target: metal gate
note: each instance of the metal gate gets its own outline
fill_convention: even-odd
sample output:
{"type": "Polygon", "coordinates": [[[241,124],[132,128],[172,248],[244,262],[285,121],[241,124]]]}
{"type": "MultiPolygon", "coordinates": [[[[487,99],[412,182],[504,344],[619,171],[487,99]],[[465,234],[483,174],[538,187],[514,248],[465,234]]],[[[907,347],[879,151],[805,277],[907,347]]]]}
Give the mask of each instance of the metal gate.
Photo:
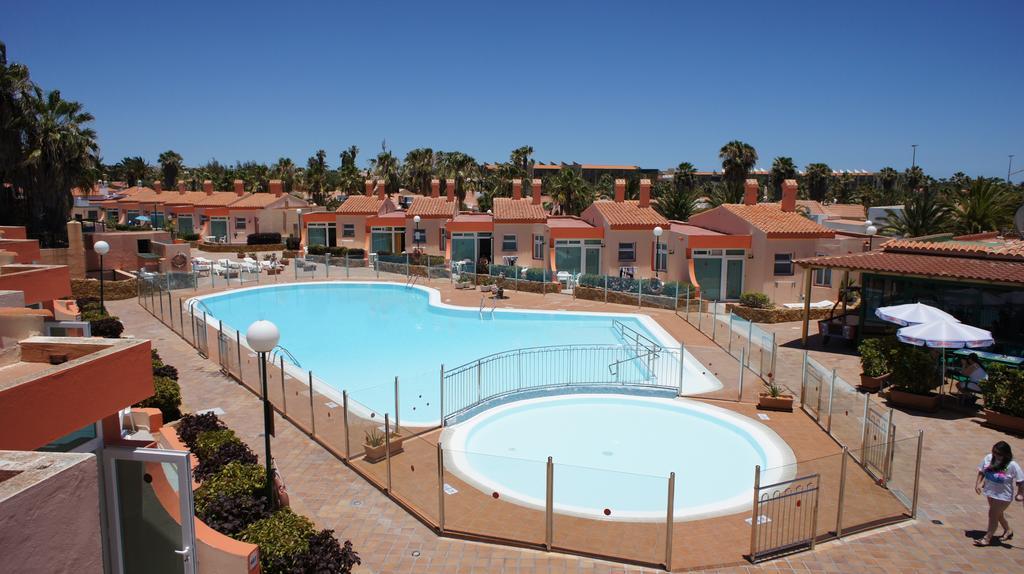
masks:
{"type": "Polygon", "coordinates": [[[229,358],[231,354],[229,351],[230,346],[228,337],[223,330],[223,323],[218,331],[217,337],[218,341],[218,361],[221,368],[222,372],[226,373],[230,372],[230,362],[229,358]]]}
{"type": "Polygon", "coordinates": [[[863,430],[861,456],[860,462],[869,473],[883,485],[891,479],[893,448],[893,439],[895,435],[895,427],[892,423],[892,410],[884,410],[866,400],[863,421],[863,430]]]}
{"type": "Polygon", "coordinates": [[[760,485],[760,465],[755,470],[755,493],[751,523],[750,561],[755,562],[764,558],[805,548],[814,549],[817,526],[819,483],[819,474],[815,474],[767,485],[760,485]]]}
{"type": "Polygon", "coordinates": [[[803,370],[801,393],[801,408],[816,420],[820,420],[820,414],[822,406],[822,400],[823,390],[826,386],[826,377],[817,367],[810,362],[805,354],[803,370]]]}
{"type": "Polygon", "coordinates": [[[205,320],[205,316],[193,315],[193,322],[195,334],[195,345],[201,356],[205,358],[209,356],[208,348],[207,329],[207,324],[205,320]]]}

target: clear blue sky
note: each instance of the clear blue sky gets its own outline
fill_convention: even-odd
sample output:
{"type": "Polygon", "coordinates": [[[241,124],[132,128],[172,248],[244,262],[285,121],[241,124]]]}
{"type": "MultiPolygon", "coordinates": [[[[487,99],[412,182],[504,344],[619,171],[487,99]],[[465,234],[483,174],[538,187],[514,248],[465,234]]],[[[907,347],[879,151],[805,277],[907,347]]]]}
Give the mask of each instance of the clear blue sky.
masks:
{"type": "Polygon", "coordinates": [[[1005,176],[1008,153],[1024,168],[1024,2],[719,2],[710,8],[691,2],[541,2],[351,2],[21,2],[2,0],[0,39],[7,44],[10,59],[27,64],[36,82],[84,103],[95,116],[105,162],[139,154],[154,162],[161,151],[174,148],[192,165],[211,159],[272,161],[286,155],[301,164],[320,147],[336,167],[340,150],[353,143],[362,149],[360,165],[385,141],[399,155],[416,146],[465,151],[482,161],[504,160],[513,147],[531,144],[539,161],[636,164],[664,169],[685,160],[705,169],[718,167],[717,149],[728,140],[741,139],[757,147],[764,168],[778,155],[791,155],[800,167],[819,160],[839,169],[906,168],[911,162],[911,144],[918,144],[918,163],[938,178],[960,170],[973,175],[1005,176]]]}

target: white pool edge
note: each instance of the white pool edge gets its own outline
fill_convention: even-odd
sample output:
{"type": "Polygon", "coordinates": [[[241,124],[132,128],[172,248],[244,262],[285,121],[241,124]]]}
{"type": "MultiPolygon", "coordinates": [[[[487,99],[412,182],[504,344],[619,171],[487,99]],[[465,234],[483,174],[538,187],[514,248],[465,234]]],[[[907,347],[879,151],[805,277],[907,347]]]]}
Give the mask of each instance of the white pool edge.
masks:
{"type": "MultiPolygon", "coordinates": [[[[551,397],[542,397],[507,403],[484,411],[467,420],[443,430],[440,439],[445,455],[445,470],[484,493],[499,492],[502,499],[521,506],[542,511],[546,509],[546,502],[514,490],[476,474],[466,456],[465,443],[473,428],[490,417],[512,408],[517,408],[527,404],[581,398],[605,397],[609,394],[574,394],[551,397]]],[[[766,453],[766,463],[761,476],[761,485],[768,485],[792,479],[796,476],[796,458],[788,444],[774,431],[765,425],[741,414],[709,404],[686,398],[669,399],[627,395],[617,395],[633,401],[663,403],[670,400],[675,408],[702,412],[717,419],[724,419],[748,433],[766,453]]],[[[717,502],[683,510],[674,509],[674,523],[749,512],[753,502],[753,488],[749,492],[717,502]]],[[[580,507],[555,503],[555,511],[560,514],[592,519],[635,522],[662,522],[666,520],[667,496],[666,491],[666,510],[646,512],[614,512],[609,516],[605,516],[602,509],[580,507]]],[[[546,461],[521,459],[533,463],[546,465],[546,461]]],[[[648,478],[660,478],[640,473],[631,473],[648,478]]],[[[676,484],[677,493],[686,485],[676,484]]],[[[609,471],[618,473],[631,474],[630,471],[609,471]]],[[[559,481],[556,472],[555,485],[559,481]]],[[[668,477],[664,478],[667,486],[668,477]]]]}

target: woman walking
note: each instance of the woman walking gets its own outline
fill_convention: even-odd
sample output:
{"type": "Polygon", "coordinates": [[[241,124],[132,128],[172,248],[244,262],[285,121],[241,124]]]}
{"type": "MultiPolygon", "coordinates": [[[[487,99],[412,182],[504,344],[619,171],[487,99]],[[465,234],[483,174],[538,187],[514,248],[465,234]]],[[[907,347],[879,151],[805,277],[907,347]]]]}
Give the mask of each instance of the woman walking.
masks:
{"type": "Polygon", "coordinates": [[[1003,541],[1013,539],[1013,533],[1004,514],[1013,500],[1024,501],[1024,471],[1013,458],[1012,449],[1008,443],[1001,441],[993,446],[991,453],[986,456],[979,467],[975,488],[976,492],[986,496],[989,504],[988,527],[985,536],[973,543],[977,546],[991,546],[997,525],[1003,527],[1003,533],[998,538],[1003,541]],[[1014,482],[1017,486],[1016,497],[1014,493],[1014,482]]]}

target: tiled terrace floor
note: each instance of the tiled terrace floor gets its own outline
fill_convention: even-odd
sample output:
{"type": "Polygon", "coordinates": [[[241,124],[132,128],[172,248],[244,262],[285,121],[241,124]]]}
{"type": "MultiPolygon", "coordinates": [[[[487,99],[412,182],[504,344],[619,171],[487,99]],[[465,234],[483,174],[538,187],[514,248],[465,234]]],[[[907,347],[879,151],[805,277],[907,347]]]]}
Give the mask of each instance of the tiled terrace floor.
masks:
{"type": "MultiPolygon", "coordinates": [[[[1024,551],[1012,542],[1002,547],[979,549],[972,547],[968,532],[985,526],[985,504],[973,491],[974,467],[995,440],[1008,440],[1020,452],[1024,452],[1024,441],[978,425],[976,417],[946,411],[934,417],[897,412],[896,423],[903,431],[919,428],[926,430],[925,455],[922,477],[920,521],[819,545],[818,549],[755,566],[740,564],[715,571],[860,572],[1024,572],[1024,551]]],[[[376,572],[616,572],[645,570],[590,559],[440,538],[285,420],[278,419],[275,456],[289,487],[293,505],[324,527],[336,529],[341,537],[351,539],[363,557],[366,570],[376,572]]],[[[179,366],[186,410],[221,407],[229,424],[259,452],[261,424],[259,399],[220,372],[215,363],[201,359],[189,345],[153,318],[133,300],[111,303],[109,308],[126,322],[126,334],[152,339],[166,361],[179,366]]],[[[637,311],[632,307],[571,300],[568,296],[537,296],[515,292],[507,306],[560,309],[637,311]]],[[[705,338],[671,312],[644,309],[696,353],[706,344],[710,357],[716,351],[705,338]]],[[[781,351],[777,368],[780,379],[799,373],[800,351],[786,343],[800,334],[790,323],[771,327],[778,332],[781,351]]],[[[811,350],[814,357],[825,364],[839,368],[844,379],[856,381],[857,359],[811,350]]],[[[443,289],[443,297],[452,303],[476,307],[480,293],[443,289]]],[[[1015,505],[1010,512],[1011,524],[1021,519],[1020,507],[1015,505]]],[[[721,352],[721,359],[701,358],[713,364],[728,364],[728,356],[721,352]]]]}

